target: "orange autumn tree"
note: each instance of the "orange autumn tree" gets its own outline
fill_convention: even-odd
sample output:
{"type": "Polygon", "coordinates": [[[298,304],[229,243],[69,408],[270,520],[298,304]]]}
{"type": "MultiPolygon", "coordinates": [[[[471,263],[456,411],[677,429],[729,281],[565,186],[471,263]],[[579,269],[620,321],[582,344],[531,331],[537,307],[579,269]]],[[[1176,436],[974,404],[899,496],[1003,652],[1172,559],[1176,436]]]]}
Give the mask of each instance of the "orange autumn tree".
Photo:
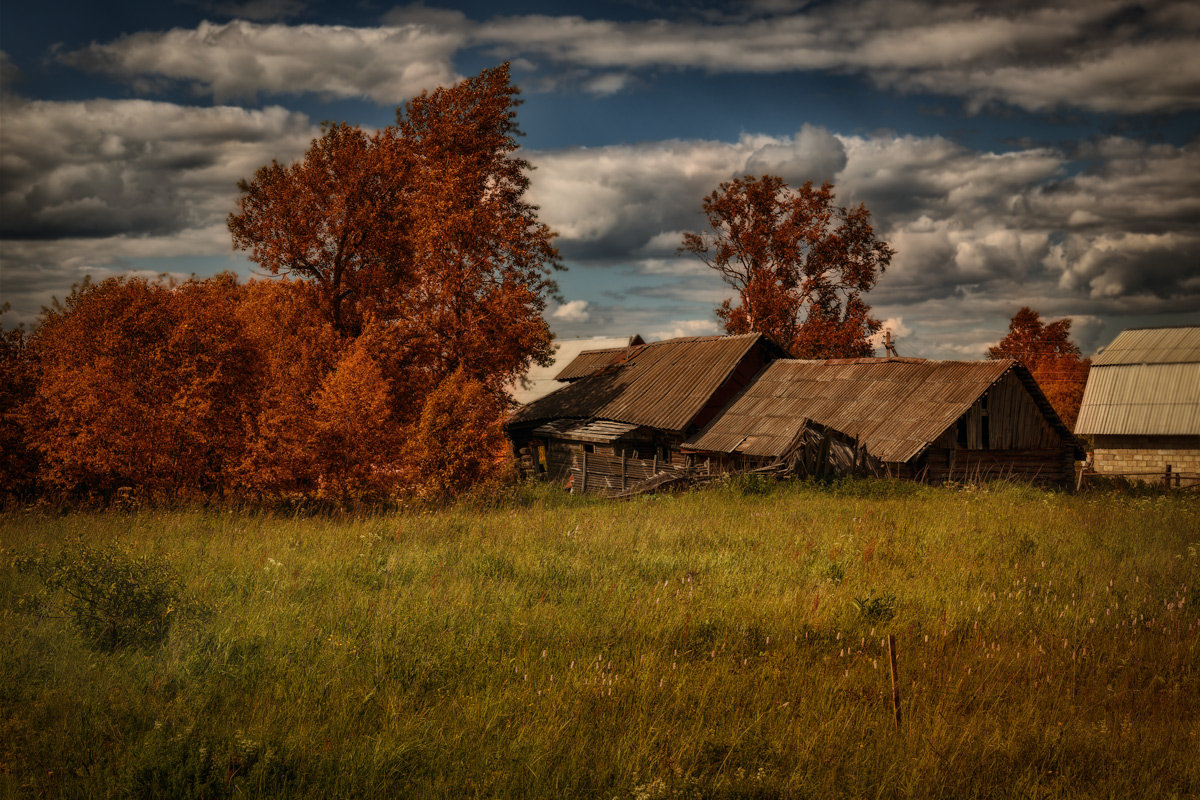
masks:
{"type": "Polygon", "coordinates": [[[498,393],[533,362],[549,364],[551,335],[542,314],[555,287],[548,274],[559,265],[552,232],[537,220],[536,208],[527,202],[529,163],[515,155],[520,134],[514,114],[519,99],[506,64],[452,86],[418,96],[397,110],[397,123],[371,135],[349,125],[328,125],[301,160],[287,167],[274,162],[243,183],[238,212],[228,218],[235,245],[273,274],[293,276],[314,285],[325,315],[340,335],[353,339],[375,324],[375,358],[388,375],[398,418],[413,422],[421,411],[425,393],[460,368],[498,393]]]}
{"type": "Polygon", "coordinates": [[[1022,307],[1010,321],[1008,335],[988,351],[988,359],[1010,358],[1022,362],[1030,371],[1059,416],[1069,428],[1073,429],[1078,416],[1090,366],[1090,359],[1082,358],[1080,348],[1070,340],[1071,320],[1067,318],[1044,324],[1039,314],[1028,307],[1022,307]]]}
{"type": "Polygon", "coordinates": [[[880,329],[880,322],[872,317],[863,295],[873,287],[895,253],[887,243],[876,239],[866,207],[847,208],[835,205],[832,184],[826,183],[816,189],[810,181],[794,191],[780,177],[765,175],[761,177],[747,176],[726,182],[702,201],[702,209],[712,230],[703,234],[685,233],[681,250],[697,256],[738,292],[736,303],[727,299],[715,312],[728,334],[757,331],[766,334],[798,358],[828,358],[868,356],[874,352],[867,338],[880,329]]]}
{"type": "Polygon", "coordinates": [[[76,287],[65,302],[47,310],[28,342],[38,379],[25,415],[26,439],[39,456],[38,477],[44,489],[61,496],[110,496],[121,486],[135,487],[144,495],[168,496],[217,492],[227,487],[245,442],[246,424],[258,396],[258,358],[234,318],[240,290],[231,274],[176,285],[137,278],[115,278],[76,287]]]}

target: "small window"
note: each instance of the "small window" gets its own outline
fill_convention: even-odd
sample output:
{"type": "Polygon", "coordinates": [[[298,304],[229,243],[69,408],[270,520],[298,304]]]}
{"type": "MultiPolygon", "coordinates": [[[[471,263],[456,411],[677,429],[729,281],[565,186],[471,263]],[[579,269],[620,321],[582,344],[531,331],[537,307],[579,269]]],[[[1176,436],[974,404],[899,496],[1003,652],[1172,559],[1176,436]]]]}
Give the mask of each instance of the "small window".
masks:
{"type": "Polygon", "coordinates": [[[594,445],[585,443],[583,446],[584,453],[594,453],[595,451],[594,445]]]}
{"type": "Polygon", "coordinates": [[[967,420],[965,416],[958,420],[957,427],[957,445],[961,448],[966,448],[968,443],[968,437],[967,420]]]}

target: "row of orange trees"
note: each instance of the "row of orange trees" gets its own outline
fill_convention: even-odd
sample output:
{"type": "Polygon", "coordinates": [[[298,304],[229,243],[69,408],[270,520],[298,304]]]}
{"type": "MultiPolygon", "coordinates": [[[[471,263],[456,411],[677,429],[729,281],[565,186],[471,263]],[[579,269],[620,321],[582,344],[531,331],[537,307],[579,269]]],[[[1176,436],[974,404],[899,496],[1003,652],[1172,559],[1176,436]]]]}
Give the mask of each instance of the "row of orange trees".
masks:
{"type": "Polygon", "coordinates": [[[68,498],[109,498],[129,486],[137,495],[157,498],[229,495],[265,499],[337,499],[410,495],[442,496],[497,475],[502,466],[501,394],[460,365],[443,375],[411,358],[395,326],[371,321],[356,338],[342,337],[320,312],[320,297],[310,284],[290,280],[239,284],[230,274],[177,284],[127,277],[79,287],[61,304],[47,311],[32,335],[10,330],[4,338],[0,417],[3,481],[11,494],[39,494],[68,498]]]}
{"type": "Polygon", "coordinates": [[[9,492],[108,497],[128,487],[139,494],[314,498],[442,496],[487,479],[501,469],[506,387],[533,363],[549,363],[552,337],[542,314],[555,286],[548,276],[560,265],[552,234],[526,200],[529,164],[517,156],[516,90],[505,64],[455,85],[420,95],[397,109],[396,123],[372,134],[345,124],[328,124],[301,159],[287,166],[272,162],[241,183],[238,207],[228,220],[234,244],[276,278],[240,283],[231,274],[173,284],[130,277],[85,284],[45,313],[32,333],[4,333],[0,409],[1,478],[9,492]]]}

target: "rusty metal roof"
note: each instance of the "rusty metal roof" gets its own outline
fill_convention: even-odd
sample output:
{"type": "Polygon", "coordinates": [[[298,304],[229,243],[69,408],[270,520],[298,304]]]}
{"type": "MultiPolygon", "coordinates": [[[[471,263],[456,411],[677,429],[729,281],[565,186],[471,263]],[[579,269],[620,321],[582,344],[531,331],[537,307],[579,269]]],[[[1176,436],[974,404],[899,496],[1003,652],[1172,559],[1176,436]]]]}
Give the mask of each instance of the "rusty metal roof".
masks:
{"type": "Polygon", "coordinates": [[[524,375],[516,379],[510,384],[509,389],[518,404],[526,404],[562,387],[557,380],[557,374],[582,351],[609,348],[624,349],[632,340],[641,343],[641,336],[635,336],[556,339],[552,344],[554,351],[554,363],[548,366],[531,365],[524,375]]]}
{"type": "Polygon", "coordinates": [[[1009,371],[1015,372],[1053,426],[1069,441],[1075,442],[1025,368],[1011,359],[966,362],[913,359],[863,358],[830,361],[778,360],[771,363],[707,427],[684,443],[687,448],[712,452],[734,452],[762,456],[780,456],[808,419],[857,438],[871,454],[887,462],[905,462],[920,454],[1009,371]]]}
{"type": "Polygon", "coordinates": [[[1120,365],[1147,364],[1200,363],[1200,326],[1176,326],[1178,327],[1136,328],[1124,330],[1091,362],[1093,367],[1120,365]]]}
{"type": "Polygon", "coordinates": [[[762,334],[746,334],[737,336],[685,337],[620,349],[617,363],[606,362],[599,370],[587,374],[555,392],[518,409],[508,420],[509,427],[545,420],[566,418],[611,420],[671,431],[683,432],[752,349],[760,346],[769,348],[774,355],[782,352],[762,334]]]}
{"type": "Polygon", "coordinates": [[[645,430],[644,426],[634,424],[614,422],[606,420],[556,420],[540,426],[533,430],[535,434],[582,441],[607,443],[618,441],[645,430]]]}
{"type": "Polygon", "coordinates": [[[1200,435],[1200,361],[1193,363],[1144,363],[1095,366],[1090,370],[1076,426],[1076,433],[1091,435],[1200,435]]]}
{"type": "Polygon", "coordinates": [[[619,346],[606,343],[598,343],[600,346],[578,351],[570,361],[556,373],[553,380],[562,382],[576,380],[591,374],[613,363],[619,362],[637,346],[645,344],[641,336],[636,334],[622,341],[619,346]]]}

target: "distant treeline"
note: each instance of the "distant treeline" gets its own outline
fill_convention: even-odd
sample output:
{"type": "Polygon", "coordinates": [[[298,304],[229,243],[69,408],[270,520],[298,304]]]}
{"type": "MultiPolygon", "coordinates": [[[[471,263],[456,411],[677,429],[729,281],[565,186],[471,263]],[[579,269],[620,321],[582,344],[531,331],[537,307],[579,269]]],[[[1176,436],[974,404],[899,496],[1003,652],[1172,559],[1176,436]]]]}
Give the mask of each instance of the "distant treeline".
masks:
{"type": "Polygon", "coordinates": [[[436,498],[499,476],[505,468],[503,434],[498,424],[505,409],[504,383],[514,365],[497,365],[494,352],[481,351],[477,360],[455,357],[455,344],[398,321],[367,321],[358,337],[340,336],[320,307],[319,293],[311,284],[286,280],[239,282],[229,274],[178,283],[124,277],[83,285],[44,313],[34,330],[4,332],[0,389],[0,482],[8,497],[102,502],[127,493],[146,500],[227,497],[274,501],[436,498]]]}

